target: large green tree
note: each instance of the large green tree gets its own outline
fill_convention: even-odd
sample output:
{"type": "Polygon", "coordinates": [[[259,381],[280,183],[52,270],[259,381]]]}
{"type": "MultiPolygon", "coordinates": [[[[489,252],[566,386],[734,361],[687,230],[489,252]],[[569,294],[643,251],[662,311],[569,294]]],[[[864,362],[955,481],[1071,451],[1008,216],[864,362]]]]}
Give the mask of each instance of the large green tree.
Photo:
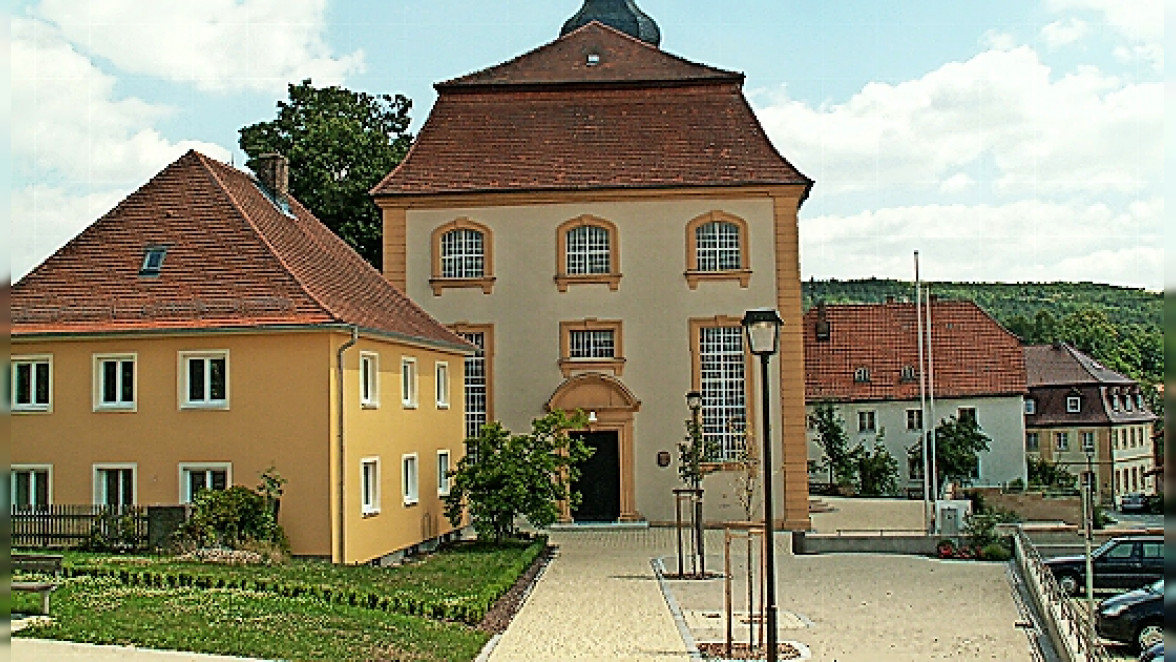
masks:
{"type": "Polygon", "coordinates": [[[317,88],[308,79],[288,87],[289,100],[277,102],[277,119],[240,128],[239,145],[249,158],[247,165],[252,167],[258,157],[267,153],[280,153],[290,161],[290,192],[373,266],[380,269],[382,226],[380,212],[367,193],[403,159],[412,141],[409,132],[411,101],[402,95],[373,95],[336,86],[317,88]]]}
{"type": "Polygon", "coordinates": [[[822,451],[821,465],[829,471],[830,486],[852,484],[856,478],[857,466],[857,448],[851,448],[844,422],[833,403],[827,401],[817,402],[809,416],[809,421],[815,433],[815,440],[822,451]]]}
{"type": "Polygon", "coordinates": [[[974,417],[959,418],[952,416],[941,421],[935,430],[935,450],[936,472],[941,484],[946,479],[965,485],[969,484],[975,479],[979,453],[989,451],[990,438],[982,431],[974,417]]]}

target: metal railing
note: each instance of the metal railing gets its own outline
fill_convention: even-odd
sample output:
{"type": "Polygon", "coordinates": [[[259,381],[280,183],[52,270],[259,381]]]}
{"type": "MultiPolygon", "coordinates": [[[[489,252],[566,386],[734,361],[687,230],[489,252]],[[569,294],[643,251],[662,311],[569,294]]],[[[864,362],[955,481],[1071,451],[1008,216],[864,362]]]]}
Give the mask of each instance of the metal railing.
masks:
{"type": "Polygon", "coordinates": [[[1093,630],[1088,611],[1080,608],[1059,585],[1050,570],[1044,565],[1039,553],[1029,538],[1021,529],[1014,531],[1014,546],[1018,563],[1026,575],[1025,579],[1034,587],[1030,590],[1041,599],[1040,610],[1043,617],[1051,621],[1053,631],[1057,633],[1055,644],[1065,648],[1066,659],[1090,662],[1109,662],[1113,660],[1096,637],[1090,637],[1093,630]]]}

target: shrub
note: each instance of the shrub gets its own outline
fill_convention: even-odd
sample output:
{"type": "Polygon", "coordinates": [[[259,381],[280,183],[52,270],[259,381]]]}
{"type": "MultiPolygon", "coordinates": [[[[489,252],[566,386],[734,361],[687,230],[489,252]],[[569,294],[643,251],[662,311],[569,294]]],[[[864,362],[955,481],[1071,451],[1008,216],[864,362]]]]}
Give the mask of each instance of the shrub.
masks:
{"type": "Polygon", "coordinates": [[[274,544],[285,553],[289,551],[289,544],[283,529],[274,519],[271,508],[263,496],[242,486],[234,486],[224,490],[204,490],[198,493],[194,499],[192,516],[179,528],[177,535],[182,544],[204,547],[224,547],[239,549],[252,542],[262,542],[274,544]]]}
{"type": "Polygon", "coordinates": [[[1001,542],[993,542],[981,548],[979,556],[982,560],[991,561],[1003,562],[1011,559],[1012,555],[1009,549],[1001,542]]]}

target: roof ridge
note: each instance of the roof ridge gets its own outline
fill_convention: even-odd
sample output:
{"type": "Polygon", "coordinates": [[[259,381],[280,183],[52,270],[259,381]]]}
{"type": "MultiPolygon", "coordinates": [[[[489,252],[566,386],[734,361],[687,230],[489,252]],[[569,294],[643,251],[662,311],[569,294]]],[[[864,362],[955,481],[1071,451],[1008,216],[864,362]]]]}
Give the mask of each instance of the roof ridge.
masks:
{"type": "MultiPolygon", "coordinates": [[[[196,151],[192,150],[200,159],[201,164],[214,180],[216,184],[231,202],[232,206],[245,221],[268,251],[281,265],[283,270],[298,286],[324,313],[338,321],[343,321],[340,315],[311,290],[295,272],[282,254],[275,247],[268,237],[260,229],[233,193],[224,183],[213,164],[222,168],[230,168],[196,151]]],[[[251,184],[257,185],[255,179],[242,171],[236,171],[234,175],[248,178],[251,184]]]]}

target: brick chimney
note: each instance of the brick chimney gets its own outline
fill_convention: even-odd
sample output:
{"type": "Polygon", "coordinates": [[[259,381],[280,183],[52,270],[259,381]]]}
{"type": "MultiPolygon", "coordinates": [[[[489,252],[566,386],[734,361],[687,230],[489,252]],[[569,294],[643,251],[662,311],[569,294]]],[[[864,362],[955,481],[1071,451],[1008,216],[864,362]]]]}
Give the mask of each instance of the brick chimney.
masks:
{"type": "Polygon", "coordinates": [[[252,167],[258,179],[278,204],[284,208],[288,205],[289,185],[289,169],[288,160],[279,153],[265,153],[255,159],[252,167]]]}
{"type": "Polygon", "coordinates": [[[828,342],[831,338],[831,325],[827,318],[827,310],[826,305],[823,301],[819,301],[817,305],[817,318],[814,329],[817,342],[828,342]]]}

